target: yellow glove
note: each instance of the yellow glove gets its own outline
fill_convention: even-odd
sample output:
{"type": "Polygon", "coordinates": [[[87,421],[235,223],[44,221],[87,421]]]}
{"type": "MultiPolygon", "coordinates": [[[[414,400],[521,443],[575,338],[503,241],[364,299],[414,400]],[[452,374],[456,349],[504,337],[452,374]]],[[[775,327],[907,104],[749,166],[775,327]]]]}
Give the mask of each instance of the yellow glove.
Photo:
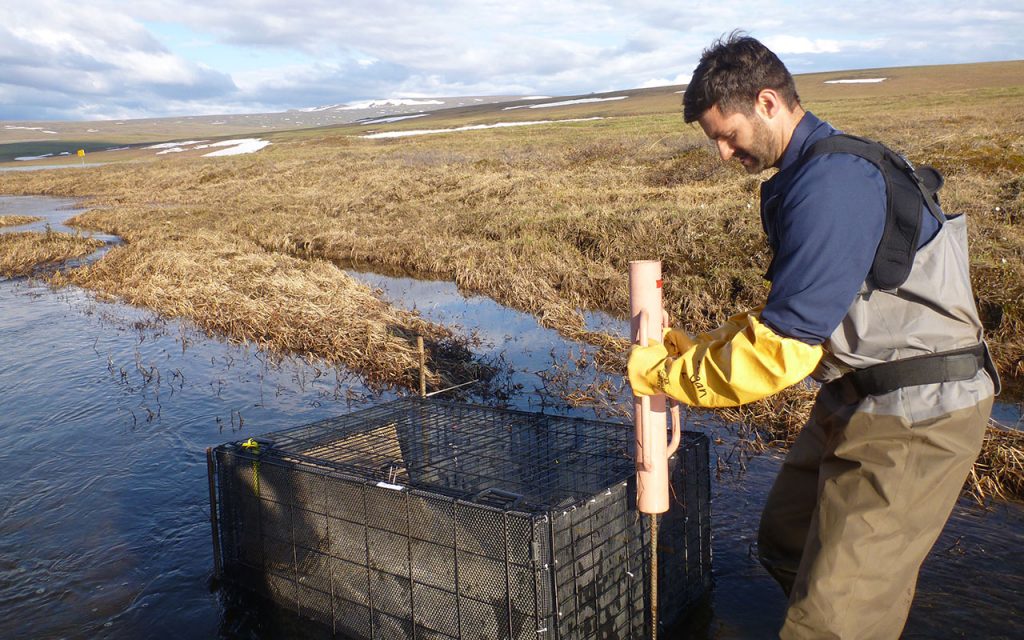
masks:
{"type": "Polygon", "coordinates": [[[628,365],[628,373],[635,395],[666,394],[689,405],[708,407],[732,407],[762,399],[802,380],[814,370],[823,353],[820,345],[809,345],[798,340],[781,336],[760,322],[757,311],[731,317],[723,327],[696,337],[678,357],[670,357],[669,347],[653,344],[647,347],[633,347],[628,365]]]}
{"type": "Polygon", "coordinates": [[[695,341],[687,334],[679,329],[665,328],[663,332],[663,343],[667,352],[670,357],[677,357],[689,350],[695,341]]]}
{"type": "Polygon", "coordinates": [[[659,379],[659,374],[665,370],[667,361],[671,360],[664,344],[651,340],[646,348],[638,345],[632,348],[627,366],[630,383],[635,396],[649,396],[663,393],[663,384],[659,379]]]}

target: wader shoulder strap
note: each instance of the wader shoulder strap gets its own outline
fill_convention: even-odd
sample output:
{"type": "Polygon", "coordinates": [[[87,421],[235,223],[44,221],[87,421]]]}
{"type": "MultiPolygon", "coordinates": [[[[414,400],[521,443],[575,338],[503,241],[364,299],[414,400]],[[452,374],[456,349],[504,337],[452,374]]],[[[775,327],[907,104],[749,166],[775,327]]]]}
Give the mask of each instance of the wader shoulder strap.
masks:
{"type": "Polygon", "coordinates": [[[884,178],[887,196],[885,224],[882,237],[869,275],[879,289],[895,289],[904,283],[909,275],[917,249],[922,224],[921,217],[922,205],[942,225],[946,220],[940,209],[937,194],[943,183],[942,174],[930,167],[922,167],[917,170],[903,157],[878,142],[846,134],[838,134],[820,140],[802,155],[799,161],[802,164],[819,155],[834,153],[846,153],[860,157],[877,166],[884,178]]]}

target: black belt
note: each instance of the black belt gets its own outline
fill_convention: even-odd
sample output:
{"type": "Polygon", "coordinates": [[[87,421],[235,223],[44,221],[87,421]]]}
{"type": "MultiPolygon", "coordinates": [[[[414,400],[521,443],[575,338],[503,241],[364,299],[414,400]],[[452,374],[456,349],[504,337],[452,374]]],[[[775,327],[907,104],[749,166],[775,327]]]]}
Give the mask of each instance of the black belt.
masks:
{"type": "Polygon", "coordinates": [[[966,348],[941,353],[929,354],[879,364],[850,372],[824,385],[839,393],[840,397],[881,395],[904,387],[953,381],[969,380],[985,367],[986,350],[983,343],[966,348]]]}

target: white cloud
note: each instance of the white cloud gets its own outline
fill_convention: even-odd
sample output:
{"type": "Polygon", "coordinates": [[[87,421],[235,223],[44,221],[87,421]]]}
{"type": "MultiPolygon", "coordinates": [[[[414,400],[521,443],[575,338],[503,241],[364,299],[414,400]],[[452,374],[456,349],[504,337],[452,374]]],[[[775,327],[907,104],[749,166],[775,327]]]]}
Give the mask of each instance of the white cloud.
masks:
{"type": "Polygon", "coordinates": [[[441,0],[432,4],[407,0],[222,0],[200,3],[177,0],[38,0],[5,12],[0,23],[0,119],[117,118],[198,113],[270,111],[396,96],[513,95],[572,95],[687,82],[702,50],[716,38],[741,26],[773,47],[794,72],[1024,58],[1024,6],[1000,0],[980,0],[959,8],[938,0],[911,3],[894,15],[889,0],[837,4],[802,2],[720,0],[712,5],[663,0],[566,0],[556,3],[533,0],[441,0]],[[182,35],[175,41],[153,25],[171,25],[182,35]],[[256,51],[261,65],[239,62],[256,51]]]}
{"type": "Polygon", "coordinates": [[[687,84],[690,79],[689,75],[678,74],[671,78],[651,78],[637,85],[637,88],[649,88],[665,86],[682,85],[687,84]]]}
{"type": "Polygon", "coordinates": [[[765,39],[765,44],[780,56],[786,54],[827,53],[837,53],[841,51],[840,43],[836,40],[824,39],[812,39],[805,37],[798,37],[787,35],[778,35],[765,39]]]}

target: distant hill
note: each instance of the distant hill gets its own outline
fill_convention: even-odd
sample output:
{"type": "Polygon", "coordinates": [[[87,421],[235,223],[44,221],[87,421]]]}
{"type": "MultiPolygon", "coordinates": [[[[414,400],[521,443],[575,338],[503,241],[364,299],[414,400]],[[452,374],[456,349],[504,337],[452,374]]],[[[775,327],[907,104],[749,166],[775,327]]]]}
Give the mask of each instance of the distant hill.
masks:
{"type": "MultiPolygon", "coordinates": [[[[76,149],[85,149],[90,161],[113,161],[137,158],[141,147],[176,140],[215,140],[243,136],[264,136],[273,132],[343,126],[382,130],[483,124],[512,121],[594,117],[608,117],[681,113],[682,85],[566,96],[478,96],[439,98],[395,98],[309,107],[278,113],[180,117],[92,122],[0,122],[0,162],[22,165],[76,162],[76,149]],[[18,162],[15,158],[36,158],[18,162]]],[[[856,70],[797,75],[795,79],[803,102],[810,106],[837,100],[869,98],[889,99],[899,96],[1024,86],[1024,61],[856,70]]]]}

